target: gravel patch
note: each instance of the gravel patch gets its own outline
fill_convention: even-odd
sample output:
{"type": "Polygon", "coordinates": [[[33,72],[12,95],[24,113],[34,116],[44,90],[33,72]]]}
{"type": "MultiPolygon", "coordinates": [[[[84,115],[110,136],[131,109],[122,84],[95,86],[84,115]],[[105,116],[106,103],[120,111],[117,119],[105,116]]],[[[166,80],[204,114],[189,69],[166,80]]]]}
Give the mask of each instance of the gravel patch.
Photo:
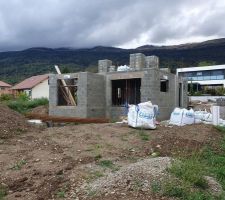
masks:
{"type": "Polygon", "coordinates": [[[81,188],[88,193],[103,194],[112,194],[117,192],[122,190],[121,189],[129,191],[143,191],[143,192],[151,190],[151,184],[155,181],[159,181],[164,178],[167,174],[165,170],[171,165],[171,158],[167,157],[158,157],[156,158],[151,158],[142,160],[138,162],[122,168],[118,172],[108,174],[106,177],[103,177],[89,184],[84,184],[81,188]]]}

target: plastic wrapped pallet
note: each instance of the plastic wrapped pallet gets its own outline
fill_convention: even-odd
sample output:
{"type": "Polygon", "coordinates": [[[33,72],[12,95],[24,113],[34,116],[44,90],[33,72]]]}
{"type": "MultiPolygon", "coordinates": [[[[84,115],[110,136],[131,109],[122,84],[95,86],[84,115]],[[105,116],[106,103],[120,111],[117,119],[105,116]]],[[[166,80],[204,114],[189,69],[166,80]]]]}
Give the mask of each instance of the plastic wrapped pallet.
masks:
{"type": "Polygon", "coordinates": [[[117,71],[130,71],[131,69],[129,66],[125,65],[123,66],[118,66],[117,71]]]}
{"type": "Polygon", "coordinates": [[[152,105],[152,103],[150,102],[146,102],[136,105],[129,105],[128,118],[128,125],[135,128],[154,129],[156,128],[156,117],[158,110],[158,106],[156,105],[152,105]]]}

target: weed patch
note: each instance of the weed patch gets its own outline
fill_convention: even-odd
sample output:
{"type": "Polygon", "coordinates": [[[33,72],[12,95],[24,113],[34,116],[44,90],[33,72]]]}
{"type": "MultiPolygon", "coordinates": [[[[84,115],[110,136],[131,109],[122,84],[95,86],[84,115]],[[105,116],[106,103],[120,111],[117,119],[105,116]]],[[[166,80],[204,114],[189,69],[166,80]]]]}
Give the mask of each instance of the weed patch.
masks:
{"type": "Polygon", "coordinates": [[[102,167],[104,168],[108,168],[112,170],[114,173],[114,171],[118,171],[119,169],[119,167],[114,164],[111,160],[102,160],[97,163],[97,164],[102,167]]]}
{"type": "Polygon", "coordinates": [[[27,163],[27,161],[22,159],[22,160],[19,161],[11,167],[11,169],[16,170],[20,170],[22,167],[23,166],[27,163]]]}
{"type": "Polygon", "coordinates": [[[112,161],[110,160],[102,160],[98,162],[98,165],[105,168],[113,168],[114,165],[112,161]]]}
{"type": "Polygon", "coordinates": [[[194,185],[195,186],[204,189],[208,188],[206,180],[203,178],[205,171],[205,166],[200,162],[200,158],[197,156],[192,156],[192,157],[188,159],[184,159],[177,161],[174,162],[172,166],[169,170],[169,172],[173,174],[177,177],[184,181],[194,185]]]}
{"type": "Polygon", "coordinates": [[[5,186],[1,185],[0,186],[0,200],[3,200],[4,198],[7,194],[7,190],[5,186]]]}
{"type": "Polygon", "coordinates": [[[209,147],[205,147],[199,153],[194,153],[190,156],[179,158],[171,164],[173,165],[167,170],[172,176],[161,184],[153,184],[151,188],[153,192],[160,193],[166,196],[174,197],[185,200],[221,200],[225,199],[225,196],[223,192],[220,196],[211,193],[209,188],[208,183],[204,176],[210,176],[215,178],[221,185],[224,191],[225,189],[225,127],[214,127],[223,134],[223,138],[218,146],[217,152],[209,147]]]}
{"type": "Polygon", "coordinates": [[[104,176],[104,174],[102,172],[98,171],[93,171],[95,172],[91,172],[89,176],[87,177],[88,181],[92,181],[104,176]]]}
{"type": "Polygon", "coordinates": [[[0,101],[1,102],[2,102],[12,109],[23,114],[27,113],[28,112],[32,109],[38,106],[43,105],[48,105],[48,99],[46,98],[33,99],[31,100],[28,95],[25,94],[25,93],[21,93],[15,98],[11,95],[5,95],[1,96],[0,101]]]}

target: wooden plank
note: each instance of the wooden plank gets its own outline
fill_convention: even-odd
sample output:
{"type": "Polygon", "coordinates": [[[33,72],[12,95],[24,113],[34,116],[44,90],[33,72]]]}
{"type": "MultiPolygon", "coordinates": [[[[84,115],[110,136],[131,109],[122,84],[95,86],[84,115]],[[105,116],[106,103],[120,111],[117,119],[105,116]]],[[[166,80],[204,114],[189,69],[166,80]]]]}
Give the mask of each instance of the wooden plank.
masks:
{"type": "MultiPolygon", "coordinates": [[[[64,79],[61,79],[61,81],[69,97],[70,103],[72,106],[76,106],[76,103],[74,99],[72,94],[71,93],[71,92],[68,87],[64,79]]],[[[55,68],[58,74],[61,74],[61,72],[58,66],[56,65],[55,64],[55,68]]]]}
{"type": "Polygon", "coordinates": [[[29,119],[39,119],[45,122],[47,121],[58,122],[65,122],[82,123],[109,123],[110,121],[109,119],[103,118],[84,118],[68,117],[54,116],[38,114],[34,113],[29,113],[25,116],[29,119]]]}

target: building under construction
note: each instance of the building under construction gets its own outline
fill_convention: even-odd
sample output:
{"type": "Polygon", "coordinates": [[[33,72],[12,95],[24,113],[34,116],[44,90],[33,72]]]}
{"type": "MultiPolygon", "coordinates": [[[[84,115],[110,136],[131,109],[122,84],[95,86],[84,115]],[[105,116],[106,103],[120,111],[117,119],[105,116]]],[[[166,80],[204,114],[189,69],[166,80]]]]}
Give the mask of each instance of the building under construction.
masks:
{"type": "Polygon", "coordinates": [[[49,115],[86,118],[103,118],[116,119],[127,114],[128,105],[149,101],[159,106],[159,112],[158,119],[168,119],[172,110],[176,107],[187,107],[187,83],[176,75],[171,73],[166,69],[163,70],[159,68],[159,59],[155,56],[146,56],[142,53],[130,54],[130,64],[126,71],[118,71],[110,60],[100,60],[98,63],[98,73],[80,72],[81,73],[62,74],[50,75],[49,80],[50,87],[49,110],[49,115]]]}

